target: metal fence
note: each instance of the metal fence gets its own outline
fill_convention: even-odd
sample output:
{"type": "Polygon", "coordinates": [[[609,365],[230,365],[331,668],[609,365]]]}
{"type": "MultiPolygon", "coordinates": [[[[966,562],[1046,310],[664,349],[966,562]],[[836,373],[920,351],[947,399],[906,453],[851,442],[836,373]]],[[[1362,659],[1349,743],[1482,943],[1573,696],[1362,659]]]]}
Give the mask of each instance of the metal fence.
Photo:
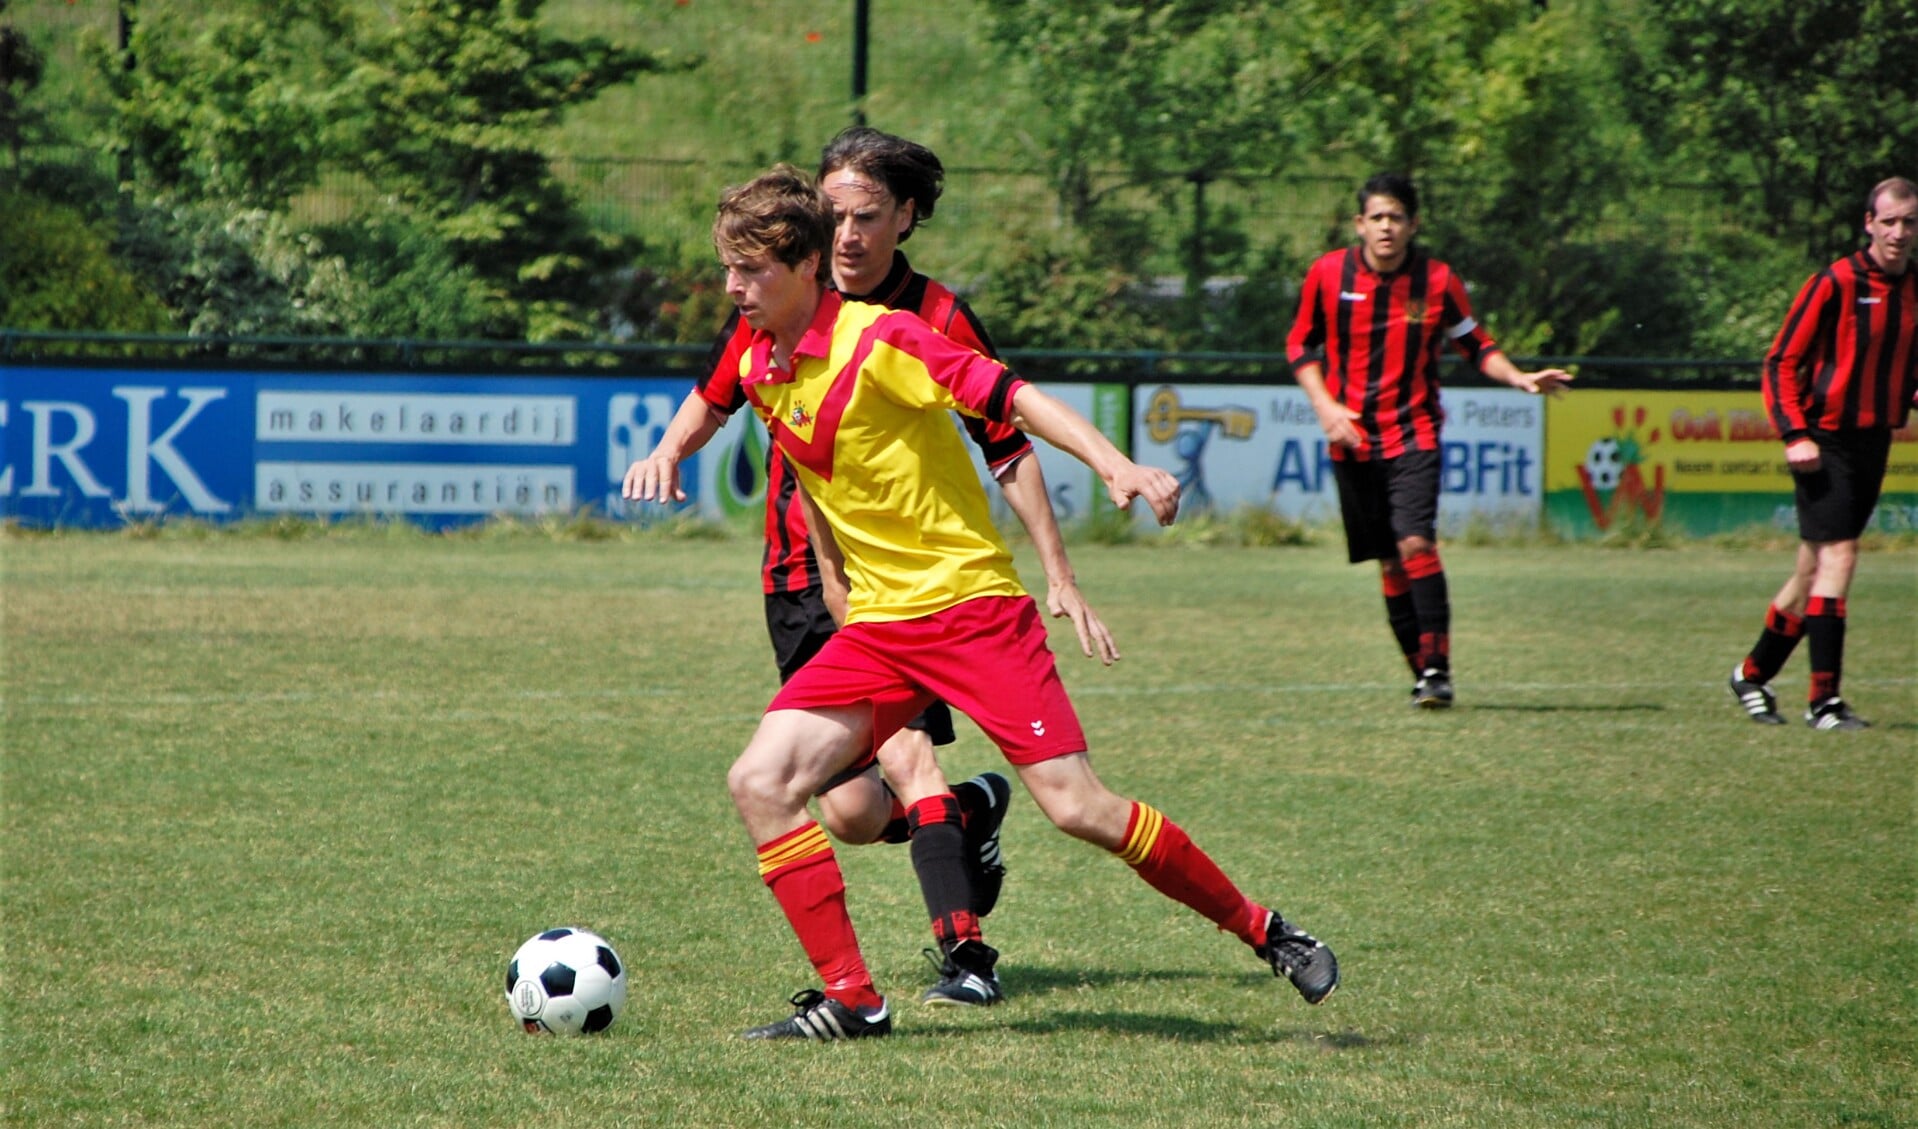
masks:
{"type": "MultiPolygon", "coordinates": [[[[694,374],[710,352],[706,346],[569,342],[546,343],[285,337],[205,337],[33,331],[0,328],[0,366],[54,362],[105,367],[242,367],[323,371],[381,371],[539,374],[624,373],[652,375],[694,374]]],[[[1022,374],[1035,379],[1071,383],[1114,383],[1133,386],[1167,381],[1251,384],[1289,383],[1290,370],[1283,353],[1261,353],[1064,350],[1006,350],[1006,360],[1022,374]]],[[[1523,368],[1560,367],[1576,372],[1579,387],[1746,390],[1758,386],[1759,360],[1571,356],[1514,358],[1523,368]]],[[[1471,380],[1455,358],[1448,360],[1448,380],[1471,380]]]]}

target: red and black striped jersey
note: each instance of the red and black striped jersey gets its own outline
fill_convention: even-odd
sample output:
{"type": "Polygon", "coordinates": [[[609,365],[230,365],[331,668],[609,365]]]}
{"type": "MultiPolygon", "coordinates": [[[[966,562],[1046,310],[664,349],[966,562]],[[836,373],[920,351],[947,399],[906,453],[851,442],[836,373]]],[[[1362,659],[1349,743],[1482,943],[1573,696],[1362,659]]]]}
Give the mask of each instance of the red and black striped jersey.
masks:
{"type": "Polygon", "coordinates": [[[1357,449],[1331,448],[1332,458],[1363,460],[1395,457],[1411,450],[1438,450],[1443,414],[1440,406],[1438,371],[1441,348],[1448,341],[1479,368],[1499,348],[1474,318],[1461,280],[1448,265],[1413,248],[1401,268],[1383,276],[1366,265],[1361,249],[1355,247],[1322,255],[1307,272],[1297,315],[1287,341],[1287,357],[1294,367],[1310,361],[1322,364],[1327,391],[1337,401],[1359,413],[1354,423],[1363,440],[1357,449]]]}
{"type": "Polygon", "coordinates": [[[1897,277],[1884,272],[1868,252],[1862,250],[1830,265],[1804,283],[1764,361],[1762,394],[1773,425],[1784,438],[1795,438],[1813,429],[1831,431],[1902,427],[1908,418],[1918,380],[1918,267],[1909,267],[1897,277]]]}
{"type": "MultiPolygon", "coordinates": [[[[777,447],[769,444],[767,460],[766,550],[762,564],[762,585],[767,594],[800,591],[819,582],[802,508],[795,499],[796,481],[777,447]]],[[[962,299],[938,282],[913,270],[903,252],[896,252],[889,273],[871,293],[846,298],[914,312],[947,337],[996,360],[998,355],[977,316],[962,299]]],[[[729,416],[748,403],[740,381],[741,355],[748,349],[753,330],[734,310],[716,340],[696,390],[712,407],[729,416]]],[[[1032,450],[1029,438],[1012,426],[963,416],[959,417],[995,474],[1032,450]]]]}

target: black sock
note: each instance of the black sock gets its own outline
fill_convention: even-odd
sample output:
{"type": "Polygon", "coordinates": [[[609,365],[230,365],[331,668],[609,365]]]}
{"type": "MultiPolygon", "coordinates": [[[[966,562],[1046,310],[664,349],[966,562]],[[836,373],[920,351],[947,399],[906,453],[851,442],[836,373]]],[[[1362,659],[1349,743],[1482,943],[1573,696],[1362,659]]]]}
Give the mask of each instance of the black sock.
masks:
{"type": "Polygon", "coordinates": [[[1808,697],[1809,704],[1815,706],[1827,700],[1839,697],[1845,633],[1845,602],[1843,598],[1814,596],[1809,600],[1804,621],[1811,665],[1811,675],[1808,697]]]}
{"type": "Polygon", "coordinates": [[[1433,549],[1408,556],[1403,563],[1410,580],[1410,594],[1415,608],[1419,636],[1418,663],[1421,668],[1449,671],[1449,594],[1445,575],[1437,550],[1433,549]]]}
{"type": "Polygon", "coordinates": [[[981,936],[978,920],[971,910],[971,885],[964,862],[965,850],[958,800],[950,793],[924,799],[910,808],[907,816],[912,829],[911,855],[936,940],[946,949],[963,940],[979,940],[981,936]]]}
{"type": "Polygon", "coordinates": [[[1420,663],[1420,634],[1418,616],[1412,595],[1409,590],[1385,597],[1388,621],[1398,645],[1415,676],[1423,673],[1420,663]]]}
{"type": "Polygon", "coordinates": [[[1805,619],[1770,605],[1767,610],[1764,628],[1741,669],[1741,674],[1746,680],[1764,684],[1770,682],[1784,666],[1805,633],[1805,619]]]}

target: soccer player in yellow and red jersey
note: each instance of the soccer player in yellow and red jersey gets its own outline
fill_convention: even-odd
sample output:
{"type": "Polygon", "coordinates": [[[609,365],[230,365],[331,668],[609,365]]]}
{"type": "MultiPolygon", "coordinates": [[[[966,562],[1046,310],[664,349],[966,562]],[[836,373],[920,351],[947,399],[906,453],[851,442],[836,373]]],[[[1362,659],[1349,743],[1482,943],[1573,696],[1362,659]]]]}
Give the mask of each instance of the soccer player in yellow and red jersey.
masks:
{"type": "MultiPolygon", "coordinates": [[[[740,366],[747,397],[796,473],[823,569],[846,594],[844,623],[815,657],[784,684],[728,776],[729,792],[757,848],[760,870],[825,987],[793,996],[794,1015],[745,1033],[748,1038],[850,1039],[890,1033],[891,1015],[861,956],[830,841],[805,806],[816,790],[938,697],[964,711],[997,743],[1042,811],[1063,831],[1119,855],[1149,884],[1237,936],[1316,1004],[1338,986],[1337,962],[1328,948],[1244,894],[1176,824],[1148,805],[1115,795],[1093,774],[1082,729],[1058,676],[1036,605],[1020,584],[949,411],[1013,424],[1065,450],[1094,469],[1120,508],[1142,498],[1162,524],[1176,518],[1179,487],[1170,473],[1134,464],[1083,418],[1000,364],[942,336],[914,314],[845,300],[823,285],[833,238],[833,205],[802,172],[782,166],[722,197],[713,232],[731,298],[754,333],[740,366]]],[[[908,806],[945,788],[935,769],[892,783],[908,806]]]]}
{"type": "Polygon", "coordinates": [[[1390,173],[1374,176],[1360,188],[1354,224],[1359,246],[1322,255],[1308,271],[1286,350],[1296,379],[1311,401],[1328,441],[1351,563],[1378,559],[1389,624],[1413,674],[1412,703],[1421,708],[1450,708],[1454,699],[1450,660],[1448,587],[1437,544],[1442,419],[1438,371],[1441,350],[1448,342],[1494,380],[1534,394],[1555,393],[1573,377],[1561,370],[1521,371],[1476,322],[1460,278],[1447,264],[1423,254],[1413,243],[1419,228],[1419,194],[1410,179],[1390,173]]]}
{"type": "Polygon", "coordinates": [[[1856,568],[1860,537],[1877,502],[1889,461],[1891,435],[1908,421],[1918,384],[1918,234],[1918,184],[1897,176],[1872,187],[1863,219],[1869,245],[1812,276],[1800,290],[1766,358],[1763,373],[1764,400],[1793,476],[1801,538],[1794,571],[1770,603],[1759,640],[1731,674],[1730,689],[1754,722],[1784,725],[1768,685],[1803,637],[1808,638],[1811,664],[1806,723],[1819,731],[1851,731],[1869,727],[1839,695],[1848,590],[1856,568]]]}
{"type": "MultiPolygon", "coordinates": [[[[951,712],[937,701],[878,750],[877,765],[859,765],[828,782],[817,798],[822,824],[843,843],[909,842],[942,958],[939,981],[925,994],[927,1003],[990,1005],[1002,996],[992,965],[998,954],[983,944],[968,945],[954,960],[964,912],[983,918],[996,904],[1004,873],[998,831],[1012,791],[1002,775],[988,771],[906,811],[879,770],[910,774],[954,739],[951,712]]],[[[943,190],[944,169],[936,155],[922,145],[869,127],[852,127],[833,138],[822,151],[818,175],[834,210],[832,282],[844,298],[913,311],[946,336],[988,356],[996,355],[984,328],[968,305],[948,288],[914,270],[899,246],[933,213],[943,190]]],[[[775,445],[767,459],[766,551],[762,573],[768,629],[782,682],[814,656],[836,628],[788,461],[775,445]]],[[[1049,613],[1072,621],[1083,652],[1108,664],[1120,657],[1116,642],[1079,591],[1052,508],[1042,470],[1027,438],[1014,427],[965,417],[966,426],[1007,501],[1028,532],[1046,575],[1049,613]]],[[[678,461],[700,449],[746,403],[738,362],[754,331],[735,311],[715,344],[709,368],[652,452],[629,468],[623,493],[631,500],[685,500],[677,478],[678,461]]]]}

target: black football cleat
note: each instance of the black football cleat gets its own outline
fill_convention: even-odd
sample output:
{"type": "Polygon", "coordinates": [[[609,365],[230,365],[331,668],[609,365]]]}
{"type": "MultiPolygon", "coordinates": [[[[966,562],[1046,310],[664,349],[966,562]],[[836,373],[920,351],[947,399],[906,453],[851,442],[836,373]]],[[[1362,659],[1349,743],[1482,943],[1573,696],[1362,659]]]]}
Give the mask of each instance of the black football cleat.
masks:
{"type": "Polygon", "coordinates": [[[995,907],[1003,887],[1006,870],[1000,848],[1001,829],[1012,795],[1011,784],[997,772],[984,772],[966,782],[982,791],[987,799],[987,806],[970,817],[964,829],[967,852],[965,863],[972,886],[971,909],[976,917],[985,918],[995,907]]]}
{"type": "Polygon", "coordinates": [[[1255,952],[1269,963],[1275,975],[1289,979],[1308,1004],[1321,1004],[1339,986],[1340,978],[1337,960],[1331,949],[1307,933],[1283,921],[1276,912],[1269,912],[1266,928],[1267,944],[1255,948],[1255,952]]]}
{"type": "Polygon", "coordinates": [[[1449,672],[1429,667],[1417,681],[1412,693],[1413,705],[1421,709],[1447,709],[1453,705],[1454,691],[1449,672]]]}
{"type": "Polygon", "coordinates": [[[1776,697],[1765,683],[1747,680],[1743,676],[1743,661],[1734,666],[1729,679],[1730,690],[1753,722],[1768,725],[1784,725],[1786,720],[1777,711],[1776,697]]]}
{"type": "Polygon", "coordinates": [[[801,1038],[818,1041],[836,1041],[890,1035],[892,1027],[889,1009],[883,1002],[876,1014],[868,1016],[826,996],[818,989],[806,989],[790,998],[796,1013],[789,1018],[742,1032],[745,1039],[772,1039],[801,1038]]]}
{"type": "Polygon", "coordinates": [[[923,1003],[936,1006],[990,1006],[1003,1000],[1003,992],[994,969],[999,953],[980,941],[962,941],[950,949],[942,960],[934,949],[923,950],[924,956],[939,969],[941,979],[923,995],[923,1003]]]}
{"type": "Polygon", "coordinates": [[[1870,723],[1855,713],[1841,698],[1831,697],[1807,709],[1806,722],[1814,730],[1829,731],[1855,731],[1870,728],[1870,723]]]}

